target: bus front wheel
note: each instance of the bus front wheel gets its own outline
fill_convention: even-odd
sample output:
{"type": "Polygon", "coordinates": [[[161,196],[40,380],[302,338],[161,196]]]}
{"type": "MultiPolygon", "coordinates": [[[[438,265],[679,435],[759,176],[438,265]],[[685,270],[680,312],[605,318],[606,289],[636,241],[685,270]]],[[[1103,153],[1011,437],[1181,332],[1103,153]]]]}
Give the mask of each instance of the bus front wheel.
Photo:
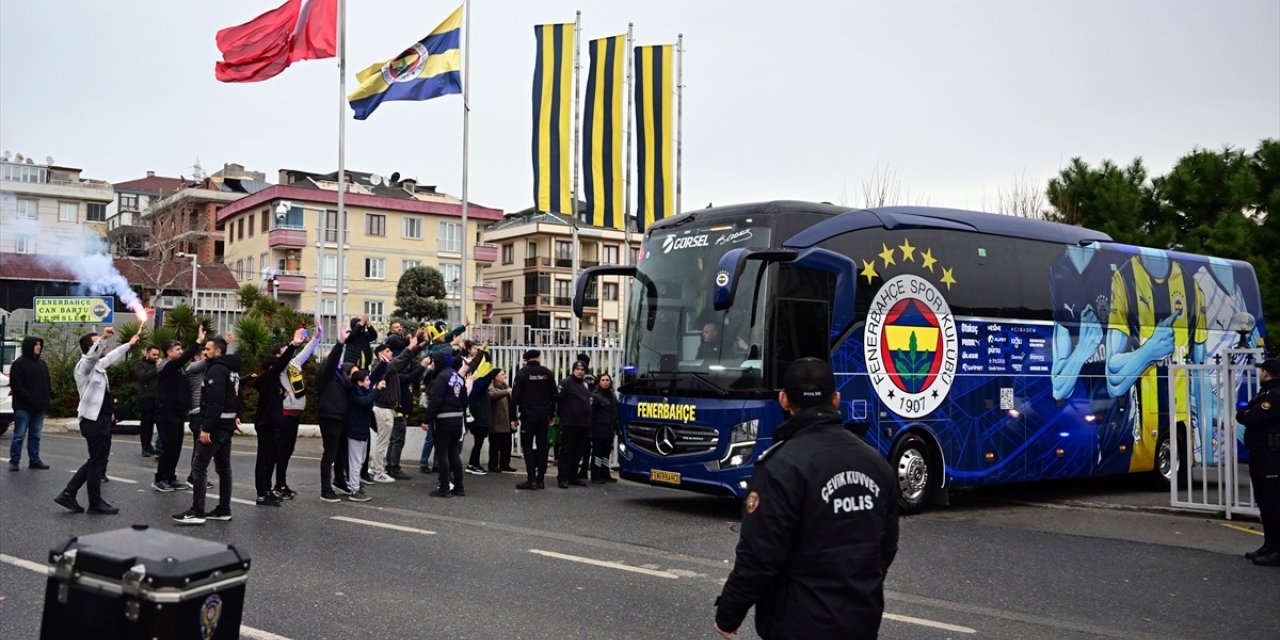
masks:
{"type": "Polygon", "coordinates": [[[934,480],[931,471],[929,448],[924,440],[916,436],[908,436],[896,443],[890,460],[899,485],[900,497],[900,514],[912,514],[920,512],[924,507],[934,480]]]}

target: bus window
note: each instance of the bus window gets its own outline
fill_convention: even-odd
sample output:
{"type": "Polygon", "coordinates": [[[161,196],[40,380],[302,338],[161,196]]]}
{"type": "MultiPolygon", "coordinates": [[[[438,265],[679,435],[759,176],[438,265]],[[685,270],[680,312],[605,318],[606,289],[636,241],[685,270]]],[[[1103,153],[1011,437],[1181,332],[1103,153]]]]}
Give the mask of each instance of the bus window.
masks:
{"type": "Polygon", "coordinates": [[[780,387],[783,374],[792,361],[805,357],[815,357],[826,361],[830,361],[831,299],[835,286],[835,276],[829,272],[780,264],[778,295],[775,299],[773,328],[774,362],[772,373],[775,387],[780,387]]]}

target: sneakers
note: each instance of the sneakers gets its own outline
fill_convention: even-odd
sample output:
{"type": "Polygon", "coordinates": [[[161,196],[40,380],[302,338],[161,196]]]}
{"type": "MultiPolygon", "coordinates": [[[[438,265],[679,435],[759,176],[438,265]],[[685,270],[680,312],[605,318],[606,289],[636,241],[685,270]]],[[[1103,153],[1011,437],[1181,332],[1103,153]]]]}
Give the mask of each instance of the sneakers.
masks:
{"type": "Polygon", "coordinates": [[[368,484],[372,484],[377,483],[372,475],[365,473],[361,473],[360,478],[363,482],[368,484]]]}
{"type": "Polygon", "coordinates": [[[450,491],[451,495],[459,497],[463,497],[466,495],[464,490],[461,486],[456,486],[450,491]]]}
{"type": "Polygon", "coordinates": [[[350,496],[352,493],[351,489],[344,483],[340,483],[336,482],[331,486],[333,486],[333,490],[340,494],[350,496]]]}
{"type": "Polygon", "coordinates": [[[478,466],[474,465],[468,465],[465,469],[466,473],[474,475],[481,475],[479,476],[487,475],[487,472],[482,468],[478,466]]]}
{"type": "Polygon", "coordinates": [[[386,484],[394,483],[397,480],[384,472],[382,472],[372,477],[375,483],[386,484]]]}
{"type": "Polygon", "coordinates": [[[166,493],[175,491],[176,489],[170,482],[162,480],[155,480],[151,485],[152,488],[157,491],[166,493]]]}
{"type": "Polygon", "coordinates": [[[175,491],[192,490],[194,486],[190,483],[185,481],[173,481],[168,483],[172,488],[175,491]]]}
{"type": "Polygon", "coordinates": [[[83,506],[78,503],[76,496],[65,493],[60,493],[54,500],[55,503],[65,508],[74,513],[83,513],[85,510],[83,506]]]}
{"type": "Polygon", "coordinates": [[[508,466],[506,467],[501,467],[499,470],[502,472],[510,472],[512,473],[517,472],[517,469],[513,467],[508,466]]]}
{"type": "Polygon", "coordinates": [[[142,457],[153,457],[157,455],[157,452],[152,449],[142,449],[141,454],[142,457]]]}
{"type": "Polygon", "coordinates": [[[446,498],[450,498],[450,492],[446,491],[443,487],[439,487],[435,490],[428,494],[433,497],[446,498]]]}
{"type": "Polygon", "coordinates": [[[12,459],[9,463],[9,468],[11,472],[15,472],[20,470],[20,462],[16,459],[12,459]]]}
{"type": "Polygon", "coordinates": [[[560,480],[557,482],[559,489],[568,489],[570,485],[570,482],[566,480],[560,480]]]}
{"type": "Polygon", "coordinates": [[[325,502],[332,503],[338,502],[341,500],[337,494],[334,491],[330,490],[321,492],[320,499],[325,502]]]}
{"type": "MultiPolygon", "coordinates": [[[[280,507],[282,504],[282,500],[272,493],[269,493],[264,495],[258,496],[255,502],[256,506],[273,507],[280,507]]],[[[211,513],[209,517],[213,517],[211,513]]]]}
{"type": "Polygon", "coordinates": [[[219,505],[205,516],[207,520],[226,521],[230,521],[232,517],[230,509],[219,505]]]}
{"type": "Polygon", "coordinates": [[[35,470],[47,470],[51,468],[42,462],[37,460],[30,463],[28,468],[35,470]]]}
{"type": "Polygon", "coordinates": [[[114,515],[119,513],[119,508],[118,508],[104,501],[95,504],[91,504],[87,511],[89,514],[110,515],[114,515]]]}
{"type": "Polygon", "coordinates": [[[517,489],[526,490],[537,490],[539,487],[537,482],[533,480],[527,480],[524,482],[518,483],[516,486],[517,489]]]}
{"type": "Polygon", "coordinates": [[[371,500],[371,497],[362,490],[357,490],[346,497],[347,499],[354,502],[367,502],[371,500]]]}
{"type": "Polygon", "coordinates": [[[274,492],[281,500],[292,500],[296,498],[298,494],[286,485],[282,485],[274,488],[274,492]]]}
{"type": "Polygon", "coordinates": [[[189,510],[171,517],[173,521],[180,525],[203,525],[206,521],[205,516],[193,510],[189,510]]]}
{"type": "Polygon", "coordinates": [[[436,473],[431,467],[421,467],[420,465],[419,469],[420,473],[430,475],[436,473]]]}
{"type": "Polygon", "coordinates": [[[412,477],[407,474],[400,469],[396,469],[387,472],[390,477],[397,480],[407,480],[412,477]]]}

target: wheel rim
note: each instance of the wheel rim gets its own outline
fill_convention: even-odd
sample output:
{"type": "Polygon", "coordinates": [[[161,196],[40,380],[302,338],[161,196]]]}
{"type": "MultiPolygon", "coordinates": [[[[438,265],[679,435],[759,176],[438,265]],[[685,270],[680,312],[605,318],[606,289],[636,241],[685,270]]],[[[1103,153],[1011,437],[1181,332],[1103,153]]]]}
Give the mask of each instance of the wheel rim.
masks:
{"type": "Polygon", "coordinates": [[[1171,446],[1167,437],[1161,440],[1156,453],[1156,461],[1158,472],[1167,480],[1172,480],[1172,465],[1171,446]]]}
{"type": "Polygon", "coordinates": [[[929,479],[927,462],[922,452],[915,448],[909,448],[902,453],[898,462],[898,479],[903,499],[908,502],[916,502],[922,497],[928,486],[929,479]]]}

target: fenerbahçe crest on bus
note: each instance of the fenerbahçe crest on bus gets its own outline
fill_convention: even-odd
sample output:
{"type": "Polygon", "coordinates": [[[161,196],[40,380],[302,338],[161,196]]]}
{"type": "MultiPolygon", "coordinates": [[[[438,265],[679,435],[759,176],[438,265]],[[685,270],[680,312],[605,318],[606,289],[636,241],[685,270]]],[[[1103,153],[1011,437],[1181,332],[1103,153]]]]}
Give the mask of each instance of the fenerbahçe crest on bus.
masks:
{"type": "MultiPolygon", "coordinates": [[[[958,356],[958,338],[957,325],[943,292],[926,278],[911,273],[887,279],[875,294],[866,315],[864,335],[864,356],[870,381],[882,403],[896,414],[909,418],[920,418],[932,413],[946,398],[954,382],[958,356]]],[[[955,282],[950,269],[944,269],[942,282],[949,287],[955,282]]],[[[913,260],[915,248],[904,242],[903,258],[913,260]]],[[[927,251],[925,265],[931,272],[934,262],[927,251]]],[[[885,266],[895,264],[890,253],[885,266]]],[[[874,269],[864,274],[870,282],[874,269]]]]}

